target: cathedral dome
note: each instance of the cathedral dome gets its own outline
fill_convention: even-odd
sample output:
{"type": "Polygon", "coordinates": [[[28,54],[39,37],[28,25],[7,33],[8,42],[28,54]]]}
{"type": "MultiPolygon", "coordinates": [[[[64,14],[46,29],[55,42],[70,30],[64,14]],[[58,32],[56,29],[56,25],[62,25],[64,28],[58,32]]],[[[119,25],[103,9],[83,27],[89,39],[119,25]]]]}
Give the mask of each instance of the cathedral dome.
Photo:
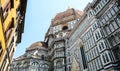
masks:
{"type": "Polygon", "coordinates": [[[31,45],[30,46],[28,49],[37,48],[35,47],[43,48],[47,48],[47,44],[45,42],[39,41],[40,42],[36,42],[31,45]]]}
{"type": "Polygon", "coordinates": [[[65,17],[66,17],[77,14],[82,15],[84,13],[82,11],[76,10],[73,8],[69,8],[71,9],[67,9],[66,11],[58,13],[54,18],[53,20],[56,20],[61,19],[65,17]]]}
{"type": "Polygon", "coordinates": [[[78,19],[82,16],[80,15],[83,15],[83,12],[78,10],[73,9],[75,8],[71,8],[69,9],[65,10],[67,11],[61,12],[57,14],[56,15],[52,20],[52,25],[51,23],[52,26],[60,24],[62,22],[72,21],[73,20],[78,19]]]}

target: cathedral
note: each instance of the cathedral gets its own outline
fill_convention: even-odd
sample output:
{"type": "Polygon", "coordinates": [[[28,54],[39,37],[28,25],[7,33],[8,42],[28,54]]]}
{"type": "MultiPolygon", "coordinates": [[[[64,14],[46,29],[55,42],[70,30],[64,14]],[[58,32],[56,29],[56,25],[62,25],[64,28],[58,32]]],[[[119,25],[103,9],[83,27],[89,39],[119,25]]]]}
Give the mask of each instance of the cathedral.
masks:
{"type": "Polygon", "coordinates": [[[38,42],[34,43],[28,48],[26,50],[25,54],[22,55],[17,58],[14,59],[11,65],[11,71],[67,71],[66,56],[66,51],[68,36],[72,30],[76,23],[77,22],[78,22],[80,17],[82,14],[82,12],[78,10],[76,10],[72,8],[70,8],[63,12],[58,13],[58,14],[52,19],[51,24],[47,32],[45,37],[45,41],[43,42],[38,42]]]}
{"type": "Polygon", "coordinates": [[[39,42],[41,41],[34,43],[29,47],[27,48],[25,54],[24,54],[13,60],[13,61],[11,65],[11,70],[9,71],[48,71],[49,67],[49,63],[50,64],[47,56],[48,54],[48,48],[46,43],[44,42],[39,42]]]}
{"type": "Polygon", "coordinates": [[[27,47],[25,54],[22,55],[12,61],[11,67],[11,71],[120,71],[120,1],[118,0],[94,0],[86,6],[83,12],[72,8],[70,8],[63,12],[57,13],[56,15],[51,21],[50,27],[49,27],[47,32],[46,33],[44,42],[42,41],[37,42],[32,44],[28,49],[27,47]]]}

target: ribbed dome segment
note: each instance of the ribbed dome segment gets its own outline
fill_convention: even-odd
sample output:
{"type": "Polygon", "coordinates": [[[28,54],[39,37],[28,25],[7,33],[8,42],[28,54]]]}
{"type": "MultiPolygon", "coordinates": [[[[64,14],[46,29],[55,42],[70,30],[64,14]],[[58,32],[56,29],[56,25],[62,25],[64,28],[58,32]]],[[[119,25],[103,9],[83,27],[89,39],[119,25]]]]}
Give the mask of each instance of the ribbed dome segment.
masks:
{"type": "Polygon", "coordinates": [[[62,19],[62,18],[66,17],[77,14],[82,15],[84,13],[82,11],[76,10],[72,8],[71,9],[67,9],[66,11],[58,13],[53,19],[54,20],[62,19]]]}
{"type": "Polygon", "coordinates": [[[28,48],[33,48],[37,46],[39,46],[41,48],[42,47],[43,48],[47,48],[47,46],[45,42],[38,41],[40,42],[36,42],[29,46],[31,47],[28,48]]]}

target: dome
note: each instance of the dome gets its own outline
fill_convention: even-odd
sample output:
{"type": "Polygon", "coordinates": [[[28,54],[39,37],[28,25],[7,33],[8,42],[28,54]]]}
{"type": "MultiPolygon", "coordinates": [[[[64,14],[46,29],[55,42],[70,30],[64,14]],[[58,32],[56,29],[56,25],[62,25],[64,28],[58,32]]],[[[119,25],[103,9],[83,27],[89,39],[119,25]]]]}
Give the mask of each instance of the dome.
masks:
{"type": "Polygon", "coordinates": [[[58,20],[63,18],[66,17],[77,14],[80,15],[84,14],[83,13],[82,11],[76,10],[73,8],[69,8],[71,9],[67,9],[66,11],[58,13],[54,18],[53,20],[58,20]]]}
{"type": "Polygon", "coordinates": [[[38,41],[40,42],[36,42],[29,46],[31,47],[28,48],[33,48],[37,46],[39,46],[41,48],[47,48],[47,44],[44,42],[38,41]]]}

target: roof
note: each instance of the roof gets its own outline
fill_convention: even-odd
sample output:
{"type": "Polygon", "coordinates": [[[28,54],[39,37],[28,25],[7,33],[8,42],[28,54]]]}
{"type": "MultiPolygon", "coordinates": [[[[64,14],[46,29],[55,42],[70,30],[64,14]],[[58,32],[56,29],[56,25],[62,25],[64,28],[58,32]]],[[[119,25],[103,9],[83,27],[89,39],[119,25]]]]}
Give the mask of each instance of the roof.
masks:
{"type": "Polygon", "coordinates": [[[58,20],[63,18],[66,17],[73,15],[79,14],[80,16],[82,13],[82,11],[76,10],[73,8],[69,8],[71,9],[67,9],[66,11],[58,13],[53,19],[54,20],[58,20]]]}
{"type": "Polygon", "coordinates": [[[28,48],[33,48],[37,46],[39,46],[41,48],[47,48],[47,44],[45,42],[39,41],[40,42],[36,42],[29,46],[31,47],[28,48]]]}

